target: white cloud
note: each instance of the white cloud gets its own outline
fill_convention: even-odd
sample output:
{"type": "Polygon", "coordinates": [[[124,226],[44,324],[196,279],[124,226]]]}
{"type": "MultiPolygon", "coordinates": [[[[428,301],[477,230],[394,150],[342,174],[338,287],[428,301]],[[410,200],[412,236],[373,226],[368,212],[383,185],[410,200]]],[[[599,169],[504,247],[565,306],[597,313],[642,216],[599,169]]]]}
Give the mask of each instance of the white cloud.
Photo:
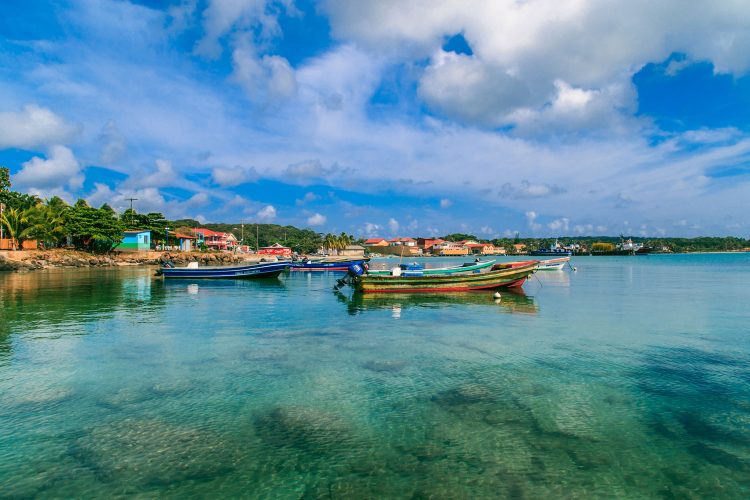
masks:
{"type": "Polygon", "coordinates": [[[383,226],[373,223],[365,222],[362,230],[366,236],[376,236],[379,232],[383,230],[383,226]]]}
{"type": "Polygon", "coordinates": [[[320,196],[319,196],[312,192],[307,192],[303,197],[302,199],[297,199],[296,202],[297,205],[304,205],[304,204],[316,201],[320,199],[320,196]]]}
{"type": "Polygon", "coordinates": [[[70,124],[61,117],[50,110],[33,104],[25,105],[21,112],[0,112],[0,149],[11,148],[31,149],[35,147],[42,147],[65,143],[71,140],[79,128],[70,124]]]}
{"type": "Polygon", "coordinates": [[[283,57],[266,55],[259,57],[248,44],[244,44],[234,49],[232,57],[234,67],[233,80],[241,86],[250,100],[257,104],[277,104],[295,95],[297,91],[297,83],[294,71],[287,60],[283,57]]]}
{"type": "Polygon", "coordinates": [[[204,192],[200,192],[195,194],[188,199],[185,203],[187,206],[192,207],[203,206],[207,204],[210,200],[208,195],[204,192]]]}
{"type": "Polygon", "coordinates": [[[223,187],[229,187],[255,181],[259,177],[257,172],[253,167],[247,168],[237,166],[233,167],[217,167],[212,170],[212,178],[215,183],[223,187]]]}
{"type": "MultiPolygon", "coordinates": [[[[203,25],[205,33],[203,38],[196,45],[193,51],[197,54],[216,59],[221,53],[220,39],[234,28],[242,30],[250,30],[254,28],[258,28],[260,40],[266,39],[275,34],[279,33],[279,27],[276,17],[266,9],[269,2],[262,0],[210,0],[208,6],[203,13],[203,25]]],[[[288,2],[281,2],[289,7],[293,13],[293,6],[288,2]]]]}
{"type": "Polygon", "coordinates": [[[275,219],[277,215],[276,209],[271,205],[267,205],[260,210],[256,214],[259,220],[269,222],[275,219]]]}
{"type": "Polygon", "coordinates": [[[311,226],[321,226],[325,224],[327,220],[327,218],[323,215],[319,213],[315,213],[307,219],[307,224],[311,226]]]}
{"type": "Polygon", "coordinates": [[[450,207],[454,204],[453,203],[450,199],[442,198],[439,203],[440,207],[441,208],[445,209],[450,207]]]}
{"type": "Polygon", "coordinates": [[[75,189],[79,188],[83,185],[84,177],[79,163],[71,150],[66,147],[57,145],[51,148],[46,159],[35,157],[22,164],[21,170],[13,176],[13,183],[28,188],[34,188],[43,192],[47,189],[65,186],[75,189]]]}
{"type": "Polygon", "coordinates": [[[354,40],[374,52],[408,60],[430,57],[430,61],[419,83],[420,96],[434,109],[451,118],[468,123],[494,126],[505,123],[507,115],[519,119],[513,112],[528,109],[537,121],[554,119],[563,114],[582,114],[572,125],[597,124],[583,117],[630,104],[622,92],[610,93],[607,88],[629,86],[630,79],[645,63],[663,61],[673,53],[686,53],[689,60],[712,60],[717,71],[743,74],[750,69],[750,38],[747,34],[750,12],[742,2],[689,3],[676,0],[653,2],[647,0],[586,2],[577,0],[507,2],[488,0],[466,3],[449,1],[427,2],[328,0],[322,6],[330,15],[334,34],[344,39],[354,40]],[[439,49],[445,37],[462,33],[472,49],[473,55],[446,53],[439,49]]]}
{"type": "Polygon", "coordinates": [[[525,214],[528,226],[532,231],[538,231],[543,226],[536,222],[537,218],[537,213],[534,211],[527,211],[525,214]]]}
{"type": "Polygon", "coordinates": [[[547,224],[548,228],[553,231],[558,231],[567,232],[569,228],[569,219],[564,217],[556,219],[547,224]]]}
{"type": "Polygon", "coordinates": [[[400,225],[398,221],[394,218],[390,218],[388,221],[388,228],[391,234],[396,234],[399,230],[400,225]]]}
{"type": "Polygon", "coordinates": [[[102,144],[102,150],[100,156],[100,161],[105,165],[111,165],[116,163],[124,157],[126,150],[126,143],[124,138],[117,126],[113,120],[108,120],[102,128],[99,139],[102,144]]]}

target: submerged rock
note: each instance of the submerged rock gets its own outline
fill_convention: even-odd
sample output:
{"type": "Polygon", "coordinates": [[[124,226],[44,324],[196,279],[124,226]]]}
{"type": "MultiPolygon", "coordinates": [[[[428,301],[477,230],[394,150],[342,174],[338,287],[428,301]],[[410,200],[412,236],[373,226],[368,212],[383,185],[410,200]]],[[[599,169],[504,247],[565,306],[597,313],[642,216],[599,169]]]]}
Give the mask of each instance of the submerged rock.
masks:
{"type": "Polygon", "coordinates": [[[256,416],[254,420],[256,431],[263,441],[274,447],[293,447],[301,450],[328,451],[335,451],[348,448],[352,441],[352,435],[350,427],[347,422],[338,415],[314,408],[302,406],[279,406],[267,412],[256,416]]]}
{"type": "Polygon", "coordinates": [[[466,384],[439,393],[431,398],[433,402],[446,407],[462,406],[480,403],[491,403],[497,401],[492,391],[485,386],[477,384],[466,384]]]}
{"type": "Polygon", "coordinates": [[[363,363],[363,368],[376,372],[388,372],[393,373],[398,372],[402,370],[407,366],[407,362],[402,360],[374,360],[363,363]]]}
{"type": "Polygon", "coordinates": [[[111,424],[97,426],[89,429],[71,445],[70,455],[83,465],[93,471],[101,481],[123,483],[140,488],[152,486],[168,485],[190,480],[209,480],[233,471],[240,456],[239,451],[229,442],[210,432],[188,427],[179,426],[159,421],[129,419],[111,424]]]}

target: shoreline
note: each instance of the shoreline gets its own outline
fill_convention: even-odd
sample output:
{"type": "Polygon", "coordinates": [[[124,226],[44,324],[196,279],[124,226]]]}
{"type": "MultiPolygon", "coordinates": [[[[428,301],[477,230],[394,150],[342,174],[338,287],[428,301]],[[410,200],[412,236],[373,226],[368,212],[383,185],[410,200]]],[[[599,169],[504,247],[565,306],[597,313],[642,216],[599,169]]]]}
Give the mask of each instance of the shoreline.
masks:
{"type": "Polygon", "coordinates": [[[267,256],[222,253],[153,251],[143,252],[114,252],[106,254],[94,254],[82,251],[62,249],[52,249],[48,250],[34,250],[0,251],[0,272],[23,272],[37,270],[65,268],[82,268],[93,267],[112,268],[130,266],[157,266],[169,260],[179,266],[185,265],[189,262],[198,262],[204,265],[218,265],[245,262],[258,262],[267,256]]]}

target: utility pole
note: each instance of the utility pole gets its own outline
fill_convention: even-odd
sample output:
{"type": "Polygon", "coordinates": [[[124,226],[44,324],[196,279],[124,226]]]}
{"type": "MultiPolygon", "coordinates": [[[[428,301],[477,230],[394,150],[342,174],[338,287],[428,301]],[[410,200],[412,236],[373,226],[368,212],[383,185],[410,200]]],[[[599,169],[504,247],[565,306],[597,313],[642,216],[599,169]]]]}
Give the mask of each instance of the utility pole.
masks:
{"type": "Polygon", "coordinates": [[[138,199],[136,198],[130,197],[132,198],[127,198],[125,199],[130,201],[130,211],[131,225],[132,227],[133,219],[133,201],[138,201],[138,199]]]}
{"type": "Polygon", "coordinates": [[[241,239],[240,244],[243,245],[244,243],[244,221],[241,220],[241,239]]]}
{"type": "Polygon", "coordinates": [[[256,223],[256,253],[260,252],[259,251],[259,225],[260,224],[256,223]]]}

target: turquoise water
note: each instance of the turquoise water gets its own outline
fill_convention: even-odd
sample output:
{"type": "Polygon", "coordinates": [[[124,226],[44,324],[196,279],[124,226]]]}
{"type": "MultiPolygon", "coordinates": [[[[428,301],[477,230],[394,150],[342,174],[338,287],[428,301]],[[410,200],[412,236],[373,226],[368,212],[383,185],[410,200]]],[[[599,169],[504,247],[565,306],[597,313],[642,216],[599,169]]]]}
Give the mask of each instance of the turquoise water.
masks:
{"type": "MultiPolygon", "coordinates": [[[[0,276],[0,497],[109,497],[114,496],[319,498],[640,497],[750,497],[750,254],[573,258],[578,271],[540,273],[524,286],[524,294],[503,293],[497,302],[490,292],[446,298],[425,296],[364,297],[332,293],[337,274],[288,274],[276,281],[163,282],[145,268],[57,270],[0,276]]],[[[439,267],[455,260],[430,259],[427,264],[439,267]]]]}

